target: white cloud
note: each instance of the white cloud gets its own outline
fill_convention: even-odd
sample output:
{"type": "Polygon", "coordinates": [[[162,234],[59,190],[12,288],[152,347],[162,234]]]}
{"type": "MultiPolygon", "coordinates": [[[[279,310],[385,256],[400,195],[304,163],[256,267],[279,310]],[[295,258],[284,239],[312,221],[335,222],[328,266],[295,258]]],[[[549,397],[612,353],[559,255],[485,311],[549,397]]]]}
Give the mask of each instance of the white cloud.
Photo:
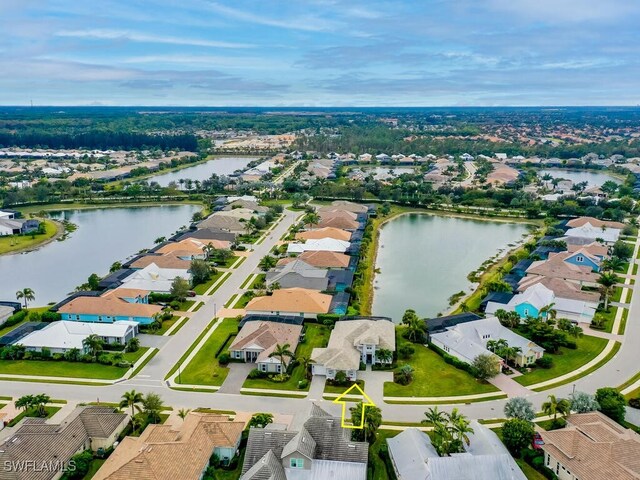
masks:
{"type": "Polygon", "coordinates": [[[217,48],[234,48],[238,49],[245,48],[252,48],[254,45],[243,43],[239,43],[198,39],[170,36],[162,36],[131,31],[124,30],[102,29],[87,29],[85,30],[62,30],[55,33],[56,36],[63,37],[88,38],[106,40],[126,40],[134,42],[167,44],[195,46],[217,48]]]}
{"type": "Polygon", "coordinates": [[[516,0],[490,0],[489,6],[494,9],[515,14],[528,20],[539,21],[552,24],[565,23],[597,22],[608,21],[625,18],[633,13],[637,14],[640,10],[636,2],[624,0],[516,0]]]}

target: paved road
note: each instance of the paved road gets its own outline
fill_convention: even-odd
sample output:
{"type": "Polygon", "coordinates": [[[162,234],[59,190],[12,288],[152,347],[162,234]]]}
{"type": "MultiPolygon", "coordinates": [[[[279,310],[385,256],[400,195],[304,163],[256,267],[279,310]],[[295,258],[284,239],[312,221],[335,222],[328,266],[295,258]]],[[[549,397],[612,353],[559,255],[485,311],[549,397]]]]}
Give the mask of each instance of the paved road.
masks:
{"type": "Polygon", "coordinates": [[[231,274],[212,296],[205,297],[205,303],[200,309],[193,313],[191,317],[175,335],[171,336],[160,352],[149,362],[139,374],[143,378],[158,382],[162,382],[169,371],[178,361],[184,353],[193,343],[227,301],[240,287],[246,279],[257,267],[261,259],[268,254],[275,244],[294,223],[301,213],[285,210],[284,217],[262,243],[253,246],[254,251],[240,266],[233,270],[231,274]]]}
{"type": "MultiPolygon", "coordinates": [[[[233,394],[180,391],[169,389],[164,383],[159,381],[195,339],[213,315],[212,299],[207,305],[208,314],[192,318],[165,348],[157,361],[152,363],[133,379],[110,386],[94,386],[51,384],[30,382],[0,382],[0,392],[4,395],[18,396],[45,392],[53,398],[61,398],[77,402],[100,401],[117,402],[123,393],[133,388],[144,393],[152,391],[161,395],[165,403],[176,408],[193,408],[204,407],[246,412],[267,411],[276,414],[293,414],[306,410],[310,403],[311,399],[274,398],[233,394]],[[182,333],[190,325],[189,329],[182,333]]],[[[632,286],[634,294],[631,301],[624,341],[617,355],[602,368],[576,381],[574,389],[589,392],[604,386],[619,386],[638,372],[638,346],[640,338],[640,281],[632,286]]],[[[225,301],[234,292],[293,221],[296,214],[288,212],[286,217],[273,234],[273,238],[256,247],[256,254],[252,256],[239,268],[243,271],[227,281],[224,295],[216,293],[215,298],[225,301]]],[[[456,407],[471,419],[502,418],[505,399],[485,402],[444,406],[438,406],[445,411],[456,407]]],[[[421,420],[427,407],[423,405],[380,404],[385,420],[403,422],[421,420]]],[[[542,392],[533,392],[528,397],[538,410],[550,392],[566,398],[571,392],[573,385],[569,384],[542,392]]],[[[328,401],[317,400],[329,413],[340,415],[340,407],[328,401]]]]}

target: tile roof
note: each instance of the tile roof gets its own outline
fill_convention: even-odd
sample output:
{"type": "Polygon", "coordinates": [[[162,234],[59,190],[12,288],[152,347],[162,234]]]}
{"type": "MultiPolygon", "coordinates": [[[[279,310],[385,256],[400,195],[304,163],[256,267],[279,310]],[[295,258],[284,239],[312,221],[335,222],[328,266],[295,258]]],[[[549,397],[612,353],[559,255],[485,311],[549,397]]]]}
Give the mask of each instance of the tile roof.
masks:
{"type": "Polygon", "coordinates": [[[591,226],[600,228],[603,227],[615,229],[623,229],[625,226],[625,224],[620,222],[608,221],[598,219],[593,217],[583,216],[571,220],[567,222],[567,226],[573,228],[581,227],[587,224],[591,224],[591,226]]]}
{"type": "Polygon", "coordinates": [[[184,260],[173,254],[167,254],[163,255],[147,255],[143,256],[131,263],[130,267],[132,268],[141,269],[146,267],[153,263],[160,268],[173,269],[189,269],[191,264],[190,260],[184,260]]]}
{"type": "Polygon", "coordinates": [[[622,428],[599,412],[570,415],[567,419],[568,426],[563,429],[546,432],[540,432],[544,441],[543,449],[575,475],[582,480],[598,480],[606,478],[621,480],[630,480],[640,478],[640,436],[631,430],[622,428]]]}
{"type": "Polygon", "coordinates": [[[366,320],[343,320],[336,323],[331,335],[327,348],[314,348],[311,357],[315,363],[335,370],[355,370],[359,368],[361,353],[356,347],[360,345],[376,345],[376,347],[395,351],[395,327],[392,321],[384,320],[366,320]]]}
{"type": "MultiPolygon", "coordinates": [[[[342,253],[325,251],[310,251],[300,254],[297,258],[313,266],[321,268],[348,268],[351,258],[351,257],[342,253]]],[[[295,259],[291,257],[289,258],[282,259],[277,263],[281,265],[288,263],[295,259]]]]}
{"type": "MultiPolygon", "coordinates": [[[[44,423],[44,419],[27,418],[17,430],[0,445],[0,465],[6,461],[11,462],[35,461],[39,465],[47,463],[68,462],[85,444],[91,438],[107,439],[121,427],[128,418],[127,414],[115,413],[113,408],[95,406],[77,407],[60,425],[44,423]]],[[[5,469],[0,469],[0,480],[48,480],[54,478],[58,472],[44,469],[37,470],[11,471],[5,469]]]]}
{"type": "Polygon", "coordinates": [[[600,293],[594,292],[582,291],[579,285],[561,278],[535,276],[525,277],[519,282],[518,291],[523,291],[538,283],[543,285],[552,290],[557,298],[563,298],[582,301],[599,303],[600,299],[600,293]]]}
{"type": "Polygon", "coordinates": [[[597,275],[593,273],[591,267],[587,266],[579,266],[563,261],[573,254],[566,252],[561,253],[551,253],[548,259],[534,262],[531,265],[526,271],[527,275],[539,275],[549,277],[567,279],[567,280],[584,281],[594,283],[597,279],[597,275]]]}
{"type": "Polygon", "coordinates": [[[320,208],[319,211],[326,211],[341,210],[348,211],[354,213],[366,213],[368,210],[368,206],[352,202],[341,200],[336,200],[331,203],[331,206],[325,206],[320,208]]]}
{"type": "Polygon", "coordinates": [[[597,242],[592,242],[586,245],[572,244],[567,244],[567,250],[572,253],[581,250],[585,251],[592,255],[596,256],[607,257],[608,255],[608,247],[597,242]]]}
{"type": "Polygon", "coordinates": [[[320,239],[323,238],[331,238],[344,241],[348,241],[352,238],[352,233],[348,231],[337,228],[331,227],[321,228],[297,233],[295,237],[298,240],[320,239]]]}
{"type": "Polygon", "coordinates": [[[298,288],[283,289],[275,290],[272,295],[253,298],[245,308],[247,312],[254,311],[264,311],[304,313],[328,313],[331,302],[331,296],[313,290],[298,288]]]}
{"type": "Polygon", "coordinates": [[[228,349],[235,352],[247,348],[256,349],[260,349],[261,351],[257,359],[258,362],[267,360],[278,344],[281,345],[289,344],[289,350],[295,352],[302,330],[302,325],[264,321],[252,321],[244,324],[244,325],[228,349]]]}
{"type": "Polygon", "coordinates": [[[186,253],[198,255],[203,253],[205,244],[204,243],[192,238],[188,238],[177,242],[172,242],[168,243],[155,251],[158,253],[166,254],[171,253],[186,253]]]}
{"type": "Polygon", "coordinates": [[[245,423],[229,421],[228,416],[190,412],[179,429],[169,425],[149,425],[140,437],[126,437],[107,460],[93,478],[97,480],[128,480],[132,479],[155,480],[199,480],[207,466],[215,448],[233,448],[238,445],[245,423]]]}
{"type": "Polygon", "coordinates": [[[139,303],[131,303],[116,297],[112,293],[105,297],[85,297],[81,296],[74,299],[59,308],[60,313],[93,315],[112,316],[147,317],[151,317],[162,310],[161,306],[139,303]]]}

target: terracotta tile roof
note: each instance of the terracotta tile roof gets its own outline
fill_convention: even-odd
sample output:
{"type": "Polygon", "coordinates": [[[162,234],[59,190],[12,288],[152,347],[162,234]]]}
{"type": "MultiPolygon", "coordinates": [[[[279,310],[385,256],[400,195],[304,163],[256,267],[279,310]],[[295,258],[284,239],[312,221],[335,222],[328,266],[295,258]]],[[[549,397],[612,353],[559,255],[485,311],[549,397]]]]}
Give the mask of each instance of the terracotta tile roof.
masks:
{"type": "Polygon", "coordinates": [[[177,269],[190,269],[190,260],[184,260],[173,254],[167,254],[165,255],[147,255],[142,257],[131,264],[131,268],[140,269],[146,267],[153,263],[160,268],[177,269]]]}
{"type": "Polygon", "coordinates": [[[281,259],[278,263],[278,265],[286,265],[297,258],[312,266],[320,268],[347,268],[349,265],[351,257],[342,253],[325,251],[309,251],[301,254],[297,257],[292,257],[281,259]]]}
{"type": "Polygon", "coordinates": [[[271,296],[256,297],[249,302],[246,307],[246,311],[271,311],[301,313],[328,313],[332,297],[314,290],[298,288],[290,288],[275,290],[271,296]]]}
{"type": "Polygon", "coordinates": [[[557,254],[550,253],[548,260],[538,261],[534,262],[526,271],[527,275],[538,275],[557,278],[561,278],[571,280],[591,282],[596,282],[597,276],[589,266],[579,266],[563,261],[572,254],[568,252],[555,253],[557,254]]]}
{"type": "Polygon", "coordinates": [[[58,312],[62,313],[113,316],[151,317],[162,310],[161,306],[136,303],[130,303],[110,295],[106,297],[77,297],[61,307],[58,312]]]}
{"type": "Polygon", "coordinates": [[[230,422],[227,416],[203,414],[192,412],[187,416],[179,430],[170,425],[149,425],[140,437],[126,437],[107,460],[93,478],[97,480],[128,480],[132,479],[153,480],[199,480],[216,447],[235,447],[238,443],[245,425],[244,422],[230,422]]]}
{"type": "Polygon", "coordinates": [[[359,223],[355,220],[348,218],[336,216],[321,218],[321,221],[317,225],[313,225],[313,227],[318,227],[323,228],[330,227],[334,228],[354,230],[358,228],[359,223]]]}
{"type": "Polygon", "coordinates": [[[564,429],[546,432],[540,432],[545,443],[543,449],[573,474],[582,480],[599,480],[604,479],[631,480],[640,478],[640,436],[630,430],[622,428],[599,412],[571,415],[567,418],[568,426],[564,429]]]}
{"type": "Polygon", "coordinates": [[[266,360],[278,344],[282,345],[289,344],[291,352],[295,352],[302,330],[302,325],[296,325],[265,321],[252,321],[246,323],[240,331],[228,350],[238,351],[248,347],[256,347],[262,350],[258,357],[258,361],[266,360]]]}
{"type": "Polygon", "coordinates": [[[127,297],[128,298],[143,297],[147,296],[150,292],[146,290],[121,287],[123,288],[116,288],[118,289],[109,290],[100,296],[104,297],[113,296],[119,298],[127,297]]]}
{"type": "Polygon", "coordinates": [[[593,242],[587,245],[569,244],[567,245],[567,249],[570,253],[574,253],[580,250],[583,250],[587,252],[591,255],[604,257],[608,257],[608,247],[597,242],[593,242]]]}
{"type": "Polygon", "coordinates": [[[319,239],[326,238],[332,238],[337,240],[348,241],[352,238],[352,233],[338,228],[326,227],[297,233],[295,238],[299,240],[319,239]]]}
{"type": "Polygon", "coordinates": [[[593,217],[585,217],[580,217],[570,220],[567,224],[568,227],[575,228],[580,227],[588,223],[595,227],[603,227],[617,229],[623,229],[625,226],[625,224],[620,222],[608,221],[600,220],[593,217]]]}
{"type": "Polygon", "coordinates": [[[366,213],[368,210],[368,206],[352,202],[341,200],[337,200],[332,202],[330,206],[324,206],[319,209],[320,212],[325,211],[329,211],[342,210],[354,213],[366,213]]]}
{"type": "Polygon", "coordinates": [[[518,289],[519,292],[524,291],[533,285],[540,283],[549,289],[553,291],[556,297],[591,302],[599,303],[600,299],[600,293],[594,292],[582,291],[579,285],[575,283],[559,278],[535,276],[524,277],[520,282],[518,289]]]}
{"type": "Polygon", "coordinates": [[[178,242],[169,243],[156,250],[157,253],[168,254],[166,253],[196,254],[202,254],[204,250],[204,243],[200,242],[200,241],[189,238],[178,242]]]}

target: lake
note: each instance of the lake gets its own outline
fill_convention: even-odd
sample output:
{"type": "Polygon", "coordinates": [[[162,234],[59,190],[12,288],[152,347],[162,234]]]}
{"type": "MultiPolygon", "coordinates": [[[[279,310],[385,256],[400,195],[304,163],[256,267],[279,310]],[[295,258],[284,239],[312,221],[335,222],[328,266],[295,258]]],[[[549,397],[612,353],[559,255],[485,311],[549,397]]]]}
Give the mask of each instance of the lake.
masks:
{"type": "Polygon", "coordinates": [[[619,179],[615,177],[603,170],[601,171],[590,171],[575,169],[554,169],[543,169],[537,171],[539,177],[541,177],[547,173],[555,178],[561,178],[571,180],[574,184],[582,182],[587,182],[589,186],[600,186],[605,182],[609,180],[618,183],[622,183],[619,179]]]}
{"type": "Polygon", "coordinates": [[[373,315],[389,316],[399,323],[405,310],[411,308],[421,317],[433,317],[449,308],[448,297],[462,290],[470,293],[473,285],[467,280],[467,275],[481,266],[483,262],[528,235],[527,225],[520,223],[496,222],[422,214],[407,214],[390,221],[381,228],[376,266],[379,270],[374,279],[373,315]]]}
{"type": "Polygon", "coordinates": [[[0,300],[15,300],[15,291],[28,287],[35,291],[36,299],[34,305],[43,305],[61,300],[79,285],[87,281],[88,276],[95,272],[101,276],[106,275],[114,262],[126,260],[142,249],[152,247],[156,238],[171,235],[182,226],[188,225],[193,214],[202,208],[198,205],[187,204],[183,205],[151,206],[124,208],[107,208],[51,212],[51,217],[58,220],[66,219],[79,226],[65,241],[55,241],[37,250],[22,254],[0,256],[0,300]]]}
{"type": "Polygon", "coordinates": [[[228,175],[239,169],[244,169],[247,164],[259,157],[220,157],[191,167],[187,167],[176,171],[166,173],[162,173],[148,178],[147,181],[154,181],[164,188],[172,182],[177,182],[181,179],[187,179],[203,181],[211,177],[212,174],[223,175],[228,175]]]}

